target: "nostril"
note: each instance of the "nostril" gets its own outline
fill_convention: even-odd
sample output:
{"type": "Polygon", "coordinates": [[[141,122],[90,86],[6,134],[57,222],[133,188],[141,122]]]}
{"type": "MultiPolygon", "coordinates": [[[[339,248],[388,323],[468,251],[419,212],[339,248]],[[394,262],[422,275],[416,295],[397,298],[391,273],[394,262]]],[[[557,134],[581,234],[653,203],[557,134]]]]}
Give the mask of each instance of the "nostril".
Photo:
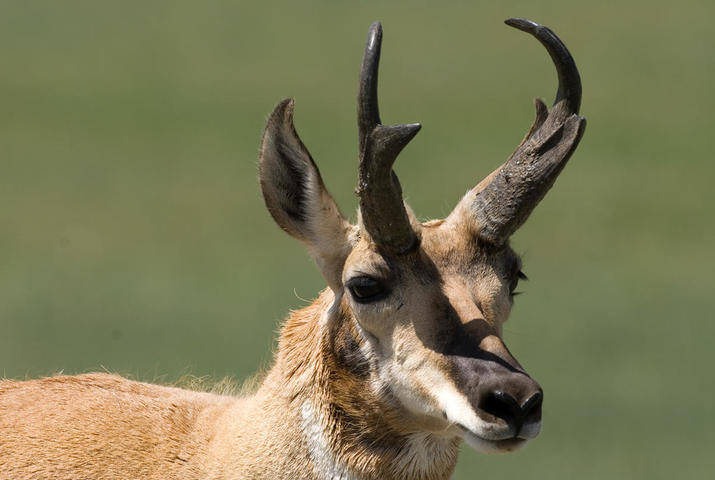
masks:
{"type": "Polygon", "coordinates": [[[519,430],[523,422],[522,419],[523,418],[522,409],[518,402],[510,395],[502,391],[494,391],[489,393],[480,401],[479,408],[485,412],[495,417],[502,419],[517,430],[519,430]]]}
{"type": "Polygon", "coordinates": [[[535,423],[541,420],[541,416],[543,399],[543,392],[537,392],[527,399],[523,404],[521,408],[524,419],[526,423],[535,423]]]}

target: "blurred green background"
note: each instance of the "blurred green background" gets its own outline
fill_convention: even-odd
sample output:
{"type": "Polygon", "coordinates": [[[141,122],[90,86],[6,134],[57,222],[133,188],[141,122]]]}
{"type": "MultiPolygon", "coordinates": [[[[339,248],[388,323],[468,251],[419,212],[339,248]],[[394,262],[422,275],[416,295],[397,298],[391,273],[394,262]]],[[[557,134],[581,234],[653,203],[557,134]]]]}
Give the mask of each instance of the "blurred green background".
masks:
{"type": "Polygon", "coordinates": [[[715,445],[714,308],[715,53],[714,1],[529,1],[489,2],[299,2],[62,2],[6,1],[0,5],[0,375],[15,378],[106,369],[146,380],[172,381],[183,374],[244,377],[269,364],[277,328],[288,311],[305,305],[325,284],[300,244],[278,230],[265,210],[256,181],[257,150],[264,120],[277,102],[290,95],[296,99],[296,125],[343,210],[354,218],[356,171],[355,101],[357,73],[369,23],[380,18],[385,29],[381,75],[381,108],[385,122],[422,121],[424,129],[399,158],[396,168],[410,203],[421,218],[443,217],[465,191],[506,158],[533,120],[532,97],[552,98],[557,81],[548,56],[536,40],[501,23],[508,16],[528,17],[552,27],[569,46],[581,71],[584,88],[582,112],[590,122],[583,142],[555,187],[514,240],[529,277],[504,333],[510,348],[546,390],[545,423],[542,436],[516,455],[490,457],[464,449],[454,478],[713,478],[715,445]]]}

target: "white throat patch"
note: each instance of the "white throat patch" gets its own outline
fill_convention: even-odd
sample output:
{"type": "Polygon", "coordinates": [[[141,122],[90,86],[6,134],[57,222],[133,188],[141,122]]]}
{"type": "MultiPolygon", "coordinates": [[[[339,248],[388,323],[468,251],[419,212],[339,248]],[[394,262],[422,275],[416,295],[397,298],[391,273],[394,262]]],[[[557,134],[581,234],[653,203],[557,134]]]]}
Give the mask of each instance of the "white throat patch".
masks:
{"type": "Polygon", "coordinates": [[[316,479],[323,480],[361,480],[358,476],[351,471],[348,467],[337,460],[331,446],[330,442],[325,433],[324,420],[321,414],[317,412],[309,400],[305,400],[301,408],[302,431],[313,465],[313,472],[316,479]]]}

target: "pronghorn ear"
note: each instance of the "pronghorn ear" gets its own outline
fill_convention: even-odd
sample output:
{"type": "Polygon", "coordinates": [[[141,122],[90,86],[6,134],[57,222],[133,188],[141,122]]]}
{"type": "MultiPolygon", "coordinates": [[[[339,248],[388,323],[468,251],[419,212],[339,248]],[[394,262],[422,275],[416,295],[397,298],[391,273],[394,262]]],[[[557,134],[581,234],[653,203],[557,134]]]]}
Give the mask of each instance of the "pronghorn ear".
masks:
{"type": "Polygon", "coordinates": [[[259,179],[266,206],[278,225],[291,235],[305,243],[330,287],[336,292],[342,288],[341,276],[344,263],[351,249],[350,238],[354,228],[341,214],[334,200],[325,187],[319,171],[310,154],[298,136],[293,125],[293,113],[294,103],[292,99],[286,99],[277,106],[269,118],[264,132],[260,151],[259,168],[259,179]]]}

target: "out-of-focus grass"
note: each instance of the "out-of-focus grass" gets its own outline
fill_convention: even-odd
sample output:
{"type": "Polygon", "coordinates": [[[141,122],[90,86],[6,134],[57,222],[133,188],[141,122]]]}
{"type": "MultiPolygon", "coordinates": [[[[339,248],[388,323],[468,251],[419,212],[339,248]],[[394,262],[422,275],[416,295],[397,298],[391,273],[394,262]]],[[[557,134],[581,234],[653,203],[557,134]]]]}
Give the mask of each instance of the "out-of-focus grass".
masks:
{"type": "Polygon", "coordinates": [[[125,2],[113,4],[88,2],[5,2],[0,11],[0,373],[10,378],[105,368],[147,379],[193,374],[244,377],[270,361],[274,335],[283,315],[315,296],[324,283],[299,244],[276,229],[264,209],[256,181],[256,153],[264,118],[282,97],[296,97],[296,124],[344,212],[353,213],[356,157],[355,97],[356,77],[368,24],[381,18],[385,28],[381,82],[381,107],[385,122],[421,121],[425,128],[400,157],[397,168],[410,203],[423,218],[444,216],[463,192],[507,157],[531,122],[533,96],[552,97],[556,80],[547,55],[534,39],[501,25],[504,18],[521,15],[548,24],[567,42],[581,70],[584,87],[583,113],[590,123],[581,146],[557,184],[514,241],[530,278],[506,328],[507,344],[546,389],[545,424],[542,436],[517,455],[490,457],[464,451],[455,477],[572,479],[706,477],[715,470],[710,450],[715,443],[713,362],[714,176],[713,148],[715,64],[711,25],[715,4],[703,1],[564,2],[506,1],[498,5],[358,2],[353,4],[285,2],[125,2]]]}

